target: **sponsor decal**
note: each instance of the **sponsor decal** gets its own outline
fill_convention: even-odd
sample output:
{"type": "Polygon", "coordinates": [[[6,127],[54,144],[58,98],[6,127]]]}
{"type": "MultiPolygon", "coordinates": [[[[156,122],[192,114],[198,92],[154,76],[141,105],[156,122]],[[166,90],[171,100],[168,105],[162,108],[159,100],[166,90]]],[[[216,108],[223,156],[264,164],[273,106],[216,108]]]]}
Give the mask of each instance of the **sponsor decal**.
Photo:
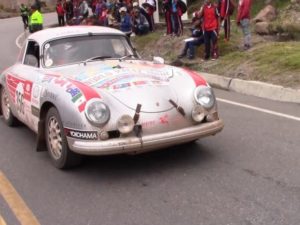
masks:
{"type": "Polygon", "coordinates": [[[53,92],[46,90],[44,90],[42,94],[42,97],[48,99],[54,100],[55,101],[57,99],[58,95],[53,93],[53,92]]]}
{"type": "Polygon", "coordinates": [[[45,82],[54,84],[62,88],[69,94],[70,94],[71,100],[76,106],[78,108],[79,112],[83,112],[85,108],[86,102],[93,98],[101,98],[97,92],[92,88],[91,88],[85,84],[75,80],[73,80],[56,75],[50,74],[46,74],[42,80],[42,82],[45,82]]]}
{"type": "Polygon", "coordinates": [[[169,123],[168,120],[168,115],[166,114],[163,116],[162,116],[159,118],[160,124],[168,124],[169,123]]]}
{"type": "Polygon", "coordinates": [[[67,136],[78,139],[85,140],[98,140],[98,133],[95,131],[85,131],[75,130],[65,129],[66,131],[67,136]]]}

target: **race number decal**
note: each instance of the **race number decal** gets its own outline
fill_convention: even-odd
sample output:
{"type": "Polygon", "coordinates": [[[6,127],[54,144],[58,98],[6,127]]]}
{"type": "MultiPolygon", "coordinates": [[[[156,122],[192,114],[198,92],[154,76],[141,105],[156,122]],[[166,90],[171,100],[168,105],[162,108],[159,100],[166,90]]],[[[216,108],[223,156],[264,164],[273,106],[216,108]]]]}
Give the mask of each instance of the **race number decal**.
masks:
{"type": "Polygon", "coordinates": [[[25,113],[24,106],[24,85],[23,83],[19,83],[17,86],[15,96],[15,100],[17,109],[19,113],[23,114],[25,113]]]}

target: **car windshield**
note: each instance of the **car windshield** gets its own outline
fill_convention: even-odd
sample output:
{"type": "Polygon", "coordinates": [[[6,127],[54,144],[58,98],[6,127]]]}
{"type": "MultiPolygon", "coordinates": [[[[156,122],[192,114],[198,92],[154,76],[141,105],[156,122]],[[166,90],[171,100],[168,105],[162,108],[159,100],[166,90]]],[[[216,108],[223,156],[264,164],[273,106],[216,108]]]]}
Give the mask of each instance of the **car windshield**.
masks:
{"type": "Polygon", "coordinates": [[[45,44],[43,49],[44,55],[43,59],[45,68],[47,68],[70,64],[88,61],[108,59],[122,58],[135,58],[135,54],[132,48],[124,36],[112,35],[95,35],[93,36],[83,36],[77,37],[67,38],[56,40],[51,41],[45,44]]]}

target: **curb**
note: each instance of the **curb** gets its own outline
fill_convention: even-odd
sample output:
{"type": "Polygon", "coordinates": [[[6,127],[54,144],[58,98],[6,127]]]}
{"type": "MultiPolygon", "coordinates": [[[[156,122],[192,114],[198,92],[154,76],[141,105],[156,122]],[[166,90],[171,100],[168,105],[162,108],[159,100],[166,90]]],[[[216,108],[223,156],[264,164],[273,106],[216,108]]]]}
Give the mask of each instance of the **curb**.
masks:
{"type": "Polygon", "coordinates": [[[211,86],[217,88],[229,91],[233,91],[239,93],[273,100],[285,102],[296,103],[300,104],[300,90],[290,88],[286,88],[282,86],[276,85],[271,84],[258,81],[250,81],[233,78],[230,78],[212,74],[205,73],[199,72],[207,81],[211,86]]]}

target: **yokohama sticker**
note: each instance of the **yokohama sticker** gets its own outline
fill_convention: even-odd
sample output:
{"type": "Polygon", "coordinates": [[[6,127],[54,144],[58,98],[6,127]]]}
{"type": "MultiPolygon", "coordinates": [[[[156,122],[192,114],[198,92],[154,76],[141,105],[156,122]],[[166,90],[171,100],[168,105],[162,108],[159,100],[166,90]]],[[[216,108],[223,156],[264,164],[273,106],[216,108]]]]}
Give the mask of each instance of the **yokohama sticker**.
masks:
{"type": "Polygon", "coordinates": [[[75,130],[65,129],[67,136],[70,137],[78,139],[87,140],[98,140],[98,133],[95,131],[83,131],[75,130]]]}

